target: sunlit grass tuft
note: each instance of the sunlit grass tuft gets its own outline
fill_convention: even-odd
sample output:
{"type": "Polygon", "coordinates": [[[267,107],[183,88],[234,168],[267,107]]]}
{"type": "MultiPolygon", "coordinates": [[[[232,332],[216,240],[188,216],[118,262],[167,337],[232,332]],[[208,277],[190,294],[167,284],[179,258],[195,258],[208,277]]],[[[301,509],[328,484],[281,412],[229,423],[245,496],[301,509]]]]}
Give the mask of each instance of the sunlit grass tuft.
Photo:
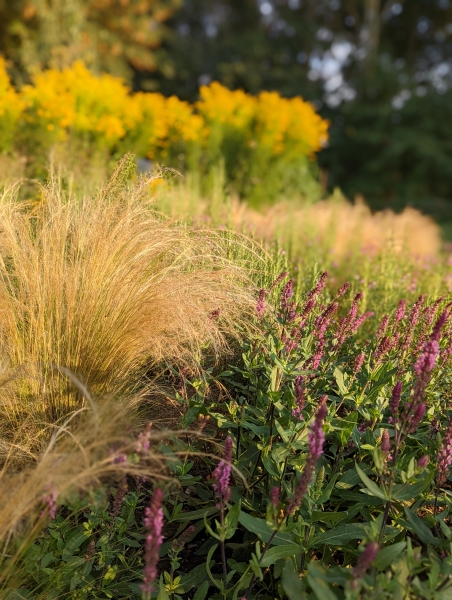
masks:
{"type": "Polygon", "coordinates": [[[0,389],[0,431],[11,437],[12,432],[30,427],[30,436],[36,441],[32,422],[55,421],[84,402],[61,372],[61,367],[68,369],[88,385],[96,396],[108,394],[123,396],[137,391],[148,373],[170,360],[172,364],[193,363],[203,347],[208,346],[213,353],[221,352],[252,304],[251,294],[244,285],[244,272],[226,258],[227,249],[221,236],[176,225],[152,213],[146,201],[149,179],[139,180],[133,188],[127,183],[134,163],[126,156],[109,181],[95,196],[79,198],[62,189],[61,181],[55,177],[42,189],[40,202],[32,204],[17,202],[17,185],[6,189],[0,201],[0,342],[2,355],[14,377],[0,389]]]}

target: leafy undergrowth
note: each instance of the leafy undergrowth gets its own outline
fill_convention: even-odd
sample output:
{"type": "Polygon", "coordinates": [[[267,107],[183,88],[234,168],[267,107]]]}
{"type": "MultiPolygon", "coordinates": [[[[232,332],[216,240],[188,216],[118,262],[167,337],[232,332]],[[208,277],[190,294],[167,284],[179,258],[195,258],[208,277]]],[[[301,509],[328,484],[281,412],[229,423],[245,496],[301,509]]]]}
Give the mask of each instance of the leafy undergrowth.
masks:
{"type": "MultiPolygon", "coordinates": [[[[452,532],[449,515],[452,505],[449,469],[452,462],[452,410],[450,394],[450,364],[452,353],[452,303],[442,298],[430,304],[422,296],[411,306],[402,300],[394,311],[382,318],[377,332],[368,342],[358,342],[357,331],[371,315],[360,311],[361,293],[350,296],[347,284],[327,301],[325,273],[299,303],[294,300],[293,283],[284,274],[269,289],[260,291],[256,306],[256,334],[244,338],[241,359],[219,373],[206,369],[202,376],[180,372],[173,399],[182,408],[184,434],[175,439],[168,434],[164,444],[158,444],[174,477],[157,485],[132,476],[99,497],[99,503],[82,508],[83,499],[65,502],[46,530],[22,552],[15,568],[19,592],[9,591],[7,598],[83,598],[236,599],[317,598],[321,600],[372,598],[422,598],[440,600],[452,598],[452,532]],[[348,313],[338,317],[338,301],[348,301],[348,313]]],[[[148,451],[156,450],[147,427],[124,457],[126,463],[139,464],[148,451]]],[[[55,503],[43,498],[44,514],[53,513],[55,503]]]]}

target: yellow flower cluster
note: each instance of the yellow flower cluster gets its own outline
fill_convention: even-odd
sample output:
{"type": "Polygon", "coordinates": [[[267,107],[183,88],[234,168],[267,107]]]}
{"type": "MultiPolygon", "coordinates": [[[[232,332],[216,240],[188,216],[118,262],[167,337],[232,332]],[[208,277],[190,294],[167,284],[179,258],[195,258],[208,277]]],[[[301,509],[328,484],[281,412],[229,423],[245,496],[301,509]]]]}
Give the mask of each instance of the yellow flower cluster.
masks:
{"type": "Polygon", "coordinates": [[[23,110],[23,103],[21,98],[11,85],[6,70],[5,60],[0,56],[0,150],[5,151],[9,150],[13,143],[17,125],[23,110]]]}
{"type": "Polygon", "coordinates": [[[200,90],[201,99],[196,106],[211,131],[222,129],[241,133],[248,138],[248,145],[252,148],[261,147],[275,155],[281,155],[288,151],[293,155],[311,155],[320,149],[327,140],[328,123],[317,114],[311,104],[299,98],[287,99],[283,98],[276,92],[261,92],[256,98],[241,91],[231,91],[216,82],[208,86],[202,86],[200,90]]]}
{"type": "MultiPolygon", "coordinates": [[[[0,130],[12,146],[15,128],[19,128],[31,147],[48,147],[57,141],[74,139],[82,141],[86,147],[100,148],[112,153],[128,151],[178,167],[190,164],[199,168],[209,168],[214,160],[223,158],[229,166],[230,176],[238,162],[258,165],[261,171],[269,167],[269,160],[290,161],[314,155],[326,141],[328,125],[315,111],[312,105],[299,98],[285,99],[275,92],[262,92],[256,97],[241,91],[231,91],[216,82],[200,88],[200,100],[193,105],[173,97],[167,98],[157,93],[132,93],[121,79],[105,74],[97,76],[90,72],[82,62],[75,62],[71,67],[61,70],[50,69],[35,76],[34,82],[17,92],[11,87],[5,68],[4,60],[0,60],[0,130]]],[[[12,149],[3,144],[2,151],[12,149]]]]}
{"type": "Polygon", "coordinates": [[[89,139],[97,141],[101,146],[112,147],[130,131],[138,126],[142,119],[142,115],[137,103],[131,95],[126,85],[119,79],[109,75],[95,76],[79,61],[72,66],[61,71],[53,69],[41,73],[36,76],[33,85],[25,86],[21,95],[25,105],[24,118],[26,122],[53,132],[58,139],[64,139],[70,134],[85,136],[89,139]]]}

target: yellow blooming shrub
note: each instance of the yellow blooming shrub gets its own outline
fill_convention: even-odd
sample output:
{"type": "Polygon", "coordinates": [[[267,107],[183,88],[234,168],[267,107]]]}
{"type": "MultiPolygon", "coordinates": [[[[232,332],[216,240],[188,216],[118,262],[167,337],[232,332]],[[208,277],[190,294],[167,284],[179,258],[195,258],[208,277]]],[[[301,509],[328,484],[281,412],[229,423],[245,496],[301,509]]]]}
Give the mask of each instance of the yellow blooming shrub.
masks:
{"type": "Polygon", "coordinates": [[[300,98],[284,99],[276,92],[261,92],[258,97],[256,133],[261,144],[271,150],[274,155],[285,155],[288,160],[303,155],[311,156],[316,152],[320,150],[327,140],[328,122],[322,119],[315,111],[314,107],[300,98]]]}
{"type": "Polygon", "coordinates": [[[319,116],[311,105],[300,98],[285,99],[275,92],[264,92],[254,97],[241,90],[231,91],[216,82],[200,88],[200,100],[193,105],[174,97],[167,98],[158,93],[132,93],[122,80],[107,74],[95,75],[79,61],[64,70],[51,69],[36,75],[32,84],[17,92],[11,87],[4,62],[0,59],[0,150],[11,150],[16,132],[20,130],[22,143],[21,151],[29,155],[45,152],[56,142],[80,142],[86,153],[100,149],[113,155],[129,151],[176,168],[195,169],[205,175],[221,162],[225,167],[226,178],[230,186],[243,196],[255,192],[257,197],[281,186],[287,189],[287,174],[292,168],[292,180],[300,179],[300,168],[304,169],[309,160],[322,146],[327,138],[328,123],[319,116]]]}
{"type": "Polygon", "coordinates": [[[31,124],[53,132],[58,139],[64,139],[70,134],[78,136],[101,147],[113,148],[131,129],[135,128],[142,119],[141,111],[135,99],[131,96],[129,88],[119,79],[107,74],[97,77],[78,61],[71,67],[61,70],[51,69],[36,75],[33,85],[25,86],[22,95],[26,105],[26,120],[31,124]]]}
{"type": "Polygon", "coordinates": [[[6,69],[5,60],[0,56],[0,151],[4,152],[12,149],[17,125],[23,109],[23,102],[19,95],[12,87],[6,69]]]}
{"type": "Polygon", "coordinates": [[[232,91],[217,82],[214,82],[207,86],[201,86],[200,91],[200,101],[197,102],[196,106],[199,113],[204,119],[207,125],[212,128],[219,124],[230,127],[236,130],[244,131],[248,128],[256,113],[256,99],[241,90],[232,91]]]}

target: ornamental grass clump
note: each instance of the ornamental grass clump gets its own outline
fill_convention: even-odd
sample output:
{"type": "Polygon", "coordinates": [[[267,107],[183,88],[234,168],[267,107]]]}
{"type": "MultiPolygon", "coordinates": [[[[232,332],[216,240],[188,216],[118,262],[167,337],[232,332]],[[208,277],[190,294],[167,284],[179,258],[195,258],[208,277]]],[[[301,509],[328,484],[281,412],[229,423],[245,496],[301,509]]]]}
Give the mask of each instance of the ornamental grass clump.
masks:
{"type": "Polygon", "coordinates": [[[214,356],[224,351],[246,315],[253,307],[243,271],[226,258],[227,249],[221,237],[206,232],[193,232],[153,214],[146,202],[149,179],[144,178],[131,187],[127,181],[134,164],[132,157],[126,157],[119,165],[112,177],[93,197],[75,197],[63,191],[61,182],[54,176],[42,190],[38,204],[20,203],[16,198],[17,186],[4,191],[0,205],[0,346],[5,368],[1,390],[0,431],[7,442],[22,445],[26,454],[26,438],[36,450],[44,428],[34,427],[39,421],[55,421],[84,402],[63,371],[68,370],[85,383],[97,397],[107,394],[122,396],[146,390],[146,380],[164,368],[167,363],[195,365],[203,347],[214,356]]]}

